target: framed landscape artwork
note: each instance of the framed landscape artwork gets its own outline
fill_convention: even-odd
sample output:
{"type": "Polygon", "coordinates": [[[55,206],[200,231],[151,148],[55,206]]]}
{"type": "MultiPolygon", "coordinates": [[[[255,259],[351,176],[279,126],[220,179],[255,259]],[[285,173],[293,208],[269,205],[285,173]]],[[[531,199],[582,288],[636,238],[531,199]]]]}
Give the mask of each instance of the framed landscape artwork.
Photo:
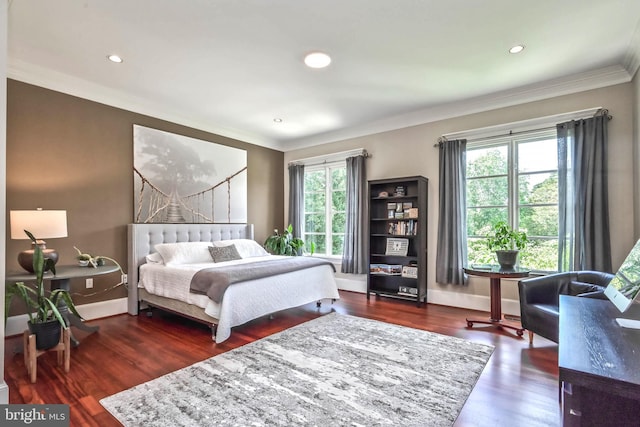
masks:
{"type": "Polygon", "coordinates": [[[239,149],[145,127],[134,124],[133,134],[134,160],[133,170],[134,184],[134,223],[245,223],[247,219],[247,155],[245,150],[239,149]]]}

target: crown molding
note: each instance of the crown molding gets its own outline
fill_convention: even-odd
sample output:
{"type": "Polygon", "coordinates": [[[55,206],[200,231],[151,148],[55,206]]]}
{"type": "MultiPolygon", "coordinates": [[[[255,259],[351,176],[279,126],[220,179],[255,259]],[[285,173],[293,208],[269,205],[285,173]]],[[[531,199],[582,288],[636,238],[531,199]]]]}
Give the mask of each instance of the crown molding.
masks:
{"type": "Polygon", "coordinates": [[[592,117],[603,108],[599,106],[592,108],[552,115],[523,120],[480,128],[445,134],[441,135],[448,140],[467,138],[471,138],[476,140],[503,134],[508,137],[510,133],[526,132],[539,130],[551,127],[555,128],[558,123],[560,123],[592,117]]]}
{"type": "Polygon", "coordinates": [[[285,152],[338,141],[370,135],[443,120],[551,98],[624,83],[631,81],[632,77],[622,65],[616,65],[595,70],[517,88],[492,94],[430,107],[421,110],[376,121],[360,126],[288,141],[282,144],[285,152]]]}
{"type": "Polygon", "coordinates": [[[637,25],[631,40],[626,54],[623,61],[623,65],[632,78],[636,75],[637,72],[640,67],[640,20],[637,25]]]}
{"type": "MultiPolygon", "coordinates": [[[[9,58],[7,66],[7,77],[20,81],[96,102],[212,133],[263,147],[285,152],[333,142],[375,134],[496,109],[604,87],[631,81],[633,75],[629,70],[638,69],[640,43],[633,43],[634,49],[630,49],[625,58],[625,66],[617,65],[499,92],[487,95],[430,107],[409,113],[386,118],[366,124],[296,139],[276,141],[257,135],[212,125],[208,118],[185,117],[183,113],[165,105],[159,105],[123,92],[68,75],[9,58]]],[[[636,37],[640,37],[640,32],[636,31],[636,37]]]]}
{"type": "Polygon", "coordinates": [[[235,130],[212,125],[210,119],[189,117],[167,105],[160,105],[138,97],[72,76],[18,60],[9,59],[7,73],[8,78],[96,102],[140,114],[152,117],[230,138],[260,146],[282,151],[277,141],[270,140],[260,136],[235,130]]]}

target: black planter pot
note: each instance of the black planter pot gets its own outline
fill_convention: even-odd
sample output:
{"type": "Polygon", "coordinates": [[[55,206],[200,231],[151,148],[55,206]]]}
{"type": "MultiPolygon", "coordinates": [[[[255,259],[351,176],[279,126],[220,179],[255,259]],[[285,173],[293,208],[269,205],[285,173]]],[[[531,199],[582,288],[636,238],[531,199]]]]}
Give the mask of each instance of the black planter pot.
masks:
{"type": "Polygon", "coordinates": [[[517,250],[496,250],[496,254],[498,262],[502,270],[513,270],[516,264],[519,251],[517,250]]]}
{"type": "Polygon", "coordinates": [[[39,350],[44,350],[53,347],[59,343],[62,328],[58,320],[54,320],[42,323],[34,323],[28,322],[28,327],[31,333],[36,336],[36,348],[39,350]]]}

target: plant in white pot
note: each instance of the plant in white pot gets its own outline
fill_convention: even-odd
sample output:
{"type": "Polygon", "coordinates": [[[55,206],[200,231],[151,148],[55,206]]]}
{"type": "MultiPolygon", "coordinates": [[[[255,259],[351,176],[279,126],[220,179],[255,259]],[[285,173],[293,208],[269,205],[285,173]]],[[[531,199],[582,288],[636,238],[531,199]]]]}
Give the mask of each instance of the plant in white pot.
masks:
{"type": "Polygon", "coordinates": [[[529,241],[527,234],[525,232],[513,230],[505,221],[500,221],[494,224],[493,230],[493,234],[488,237],[487,241],[489,249],[495,252],[501,268],[506,270],[510,270],[514,268],[517,262],[517,257],[520,250],[524,249],[529,241]]]}
{"type": "Polygon", "coordinates": [[[121,266],[115,259],[105,256],[97,255],[99,256],[94,256],[88,253],[84,253],[78,248],[75,245],[74,248],[78,254],[76,258],[79,266],[90,267],[96,268],[96,267],[105,265],[105,262],[108,261],[113,262],[119,269],[122,275],[124,273],[121,266]]]}
{"type": "MultiPolygon", "coordinates": [[[[21,282],[6,285],[5,298],[5,326],[7,320],[9,309],[14,296],[19,296],[24,302],[27,309],[29,331],[36,335],[36,347],[41,350],[53,347],[59,342],[61,330],[69,327],[59,309],[63,305],[76,316],[81,317],[77,311],[68,291],[61,289],[51,291],[45,290],[44,277],[45,271],[50,270],[55,276],[55,265],[52,260],[44,257],[42,250],[38,245],[34,246],[33,266],[35,277],[35,287],[21,282]]],[[[24,231],[34,243],[36,239],[29,231],[24,231]]]]}

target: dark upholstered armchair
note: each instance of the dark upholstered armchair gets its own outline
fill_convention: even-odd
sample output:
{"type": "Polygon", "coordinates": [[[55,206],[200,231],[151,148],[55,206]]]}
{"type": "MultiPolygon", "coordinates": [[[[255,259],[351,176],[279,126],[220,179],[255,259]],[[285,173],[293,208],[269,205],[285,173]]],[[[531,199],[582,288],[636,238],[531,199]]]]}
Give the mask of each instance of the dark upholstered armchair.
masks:
{"type": "Polygon", "coordinates": [[[533,344],[533,333],[537,334],[557,343],[559,332],[559,295],[569,295],[596,298],[606,298],[603,291],[614,276],[609,273],[593,271],[573,271],[526,279],[518,281],[522,328],[529,330],[529,341],[533,344]]]}

